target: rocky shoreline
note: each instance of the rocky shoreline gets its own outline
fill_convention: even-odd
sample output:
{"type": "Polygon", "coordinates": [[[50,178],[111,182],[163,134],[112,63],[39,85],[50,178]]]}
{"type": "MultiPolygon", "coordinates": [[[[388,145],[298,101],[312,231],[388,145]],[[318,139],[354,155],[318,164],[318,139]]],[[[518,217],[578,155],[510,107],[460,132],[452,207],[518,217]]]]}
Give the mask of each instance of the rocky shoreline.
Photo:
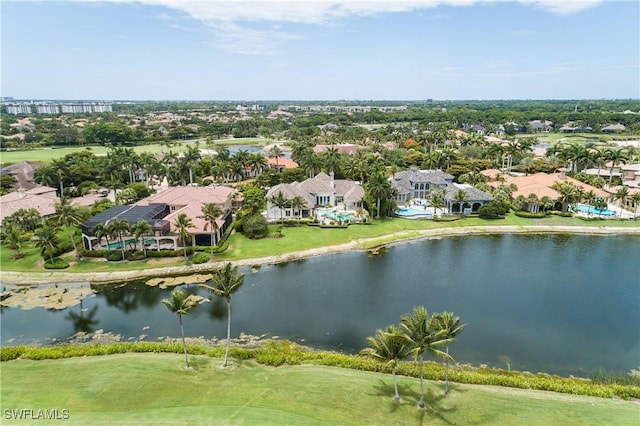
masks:
{"type": "MultiPolygon", "coordinates": [[[[640,235],[640,227],[574,226],[556,226],[542,225],[540,226],[481,226],[403,231],[374,238],[354,240],[348,243],[258,258],[235,260],[229,262],[239,266],[254,266],[283,263],[329,254],[355,250],[368,250],[383,245],[389,245],[422,239],[467,235],[516,234],[539,234],[556,233],[598,235],[622,234],[627,235],[640,235]]],[[[165,276],[176,276],[207,272],[228,261],[227,260],[196,265],[173,266],[135,270],[100,272],[66,272],[58,271],[32,272],[0,271],[0,285],[28,286],[50,284],[65,284],[80,283],[103,284],[165,276]]]]}

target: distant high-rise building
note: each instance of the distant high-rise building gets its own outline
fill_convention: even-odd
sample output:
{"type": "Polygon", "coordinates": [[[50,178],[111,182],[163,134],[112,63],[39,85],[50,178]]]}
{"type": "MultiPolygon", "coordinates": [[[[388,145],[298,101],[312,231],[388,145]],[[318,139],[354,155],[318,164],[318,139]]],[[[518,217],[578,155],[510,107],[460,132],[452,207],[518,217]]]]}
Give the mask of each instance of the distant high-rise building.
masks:
{"type": "Polygon", "coordinates": [[[59,114],[60,112],[60,108],[58,104],[48,103],[39,103],[41,104],[36,104],[36,110],[38,114],[59,114]]]}
{"type": "Polygon", "coordinates": [[[6,105],[8,114],[16,115],[21,114],[30,114],[32,113],[31,104],[25,103],[11,103],[6,105]]]}

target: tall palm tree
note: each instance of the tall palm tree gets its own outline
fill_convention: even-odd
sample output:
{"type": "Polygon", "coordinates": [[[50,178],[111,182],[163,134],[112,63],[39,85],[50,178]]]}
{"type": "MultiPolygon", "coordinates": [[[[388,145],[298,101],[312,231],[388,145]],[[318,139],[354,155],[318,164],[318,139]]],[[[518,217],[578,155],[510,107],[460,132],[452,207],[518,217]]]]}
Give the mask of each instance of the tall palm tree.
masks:
{"type": "Polygon", "coordinates": [[[624,148],[611,148],[606,151],[606,157],[608,161],[611,161],[611,164],[609,180],[609,184],[611,184],[613,176],[613,169],[619,164],[626,164],[626,161],[629,159],[625,152],[624,148]]]}
{"type": "Polygon", "coordinates": [[[98,247],[102,246],[101,245],[102,238],[106,238],[107,246],[107,251],[110,251],[109,240],[109,231],[108,227],[103,224],[99,224],[94,227],[94,228],[93,232],[98,241],[97,242],[98,247]]]}
{"type": "Polygon", "coordinates": [[[201,287],[205,288],[216,296],[225,298],[227,303],[227,339],[225,355],[222,367],[226,367],[228,363],[228,358],[230,347],[231,323],[231,300],[232,294],[236,292],[242,285],[244,282],[244,274],[238,273],[237,266],[232,266],[232,263],[227,263],[224,267],[216,270],[213,274],[211,281],[212,285],[201,284],[201,287]]]}
{"type": "Polygon", "coordinates": [[[183,164],[188,170],[189,176],[189,181],[190,185],[193,185],[193,167],[201,158],[200,152],[196,143],[196,146],[188,145],[187,146],[183,156],[179,159],[179,163],[183,164]]]}
{"type": "Polygon", "coordinates": [[[279,191],[271,197],[269,199],[270,202],[280,209],[281,217],[281,222],[284,222],[283,217],[283,209],[290,205],[290,200],[280,191],[279,191]]]}
{"type": "Polygon", "coordinates": [[[130,225],[126,219],[121,219],[115,218],[110,220],[108,224],[109,230],[110,235],[117,237],[120,244],[120,248],[122,256],[122,260],[126,259],[125,258],[125,247],[123,235],[126,233],[130,232],[130,225]]]}
{"type": "Polygon", "coordinates": [[[193,295],[188,295],[183,289],[174,289],[171,294],[171,299],[162,299],[161,302],[172,312],[178,316],[180,327],[186,366],[188,368],[190,367],[188,359],[182,317],[183,315],[187,315],[193,308],[197,306],[197,298],[193,295]]]}
{"type": "Polygon", "coordinates": [[[131,232],[133,233],[134,237],[140,244],[144,254],[145,259],[147,257],[146,246],[144,240],[144,236],[152,233],[152,227],[147,221],[143,220],[138,220],[135,224],[131,226],[131,232]]]}
{"type": "Polygon", "coordinates": [[[598,197],[594,191],[592,190],[591,190],[584,194],[585,201],[587,202],[587,203],[589,207],[588,208],[587,214],[591,213],[590,212],[591,207],[594,206],[595,203],[598,197]]]}
{"type": "Polygon", "coordinates": [[[298,217],[299,221],[300,221],[302,214],[302,210],[306,208],[307,207],[307,203],[305,199],[301,196],[298,195],[293,198],[290,202],[291,207],[294,211],[294,216],[296,211],[299,213],[298,217]]]}
{"type": "Polygon", "coordinates": [[[380,220],[381,203],[383,199],[390,197],[392,193],[392,188],[383,171],[377,170],[371,174],[368,181],[365,185],[365,191],[369,194],[371,198],[376,200],[376,218],[380,220]]]}
{"type": "Polygon", "coordinates": [[[180,213],[177,217],[173,224],[176,228],[179,236],[182,242],[185,260],[187,257],[187,249],[186,251],[187,244],[186,240],[191,238],[191,234],[189,233],[189,229],[194,227],[192,220],[184,213],[180,213]]]}
{"type": "Polygon", "coordinates": [[[430,191],[428,199],[429,203],[434,209],[434,216],[439,210],[441,211],[446,205],[444,200],[445,192],[444,190],[435,190],[431,192],[430,191]]]}
{"type": "Polygon", "coordinates": [[[468,203],[467,202],[469,198],[468,194],[462,189],[460,189],[453,194],[453,202],[458,203],[459,205],[459,214],[462,215],[464,210],[464,205],[468,203]]]}
{"type": "MultiPolygon", "coordinates": [[[[460,324],[460,318],[454,315],[450,312],[443,312],[436,317],[439,324],[439,328],[444,331],[443,333],[443,337],[451,340],[451,342],[455,341],[457,336],[467,324],[460,324]]],[[[449,391],[449,358],[446,359],[445,386],[445,395],[447,395],[449,391]]],[[[446,356],[449,356],[449,343],[447,343],[445,349],[446,356]]]]}
{"type": "Polygon", "coordinates": [[[213,258],[214,236],[217,232],[219,228],[217,224],[217,220],[219,216],[223,213],[222,209],[217,205],[213,203],[205,203],[201,208],[203,215],[198,217],[206,221],[204,229],[206,231],[208,227],[210,230],[210,257],[213,258]]]}
{"type": "Polygon", "coordinates": [[[419,408],[425,408],[424,396],[423,373],[423,360],[425,352],[447,359],[452,359],[449,355],[437,349],[438,346],[444,345],[452,341],[452,340],[445,337],[445,333],[440,327],[435,315],[429,316],[427,309],[423,306],[418,306],[413,309],[412,313],[403,315],[400,326],[412,349],[412,353],[419,362],[420,374],[420,399],[418,403],[419,408]]]}
{"type": "Polygon", "coordinates": [[[283,153],[281,149],[278,145],[273,145],[269,151],[269,157],[271,158],[275,158],[276,162],[276,169],[280,168],[279,167],[278,161],[283,155],[283,153]]]}
{"type": "Polygon", "coordinates": [[[69,198],[62,196],[59,201],[54,204],[55,213],[54,214],[54,219],[59,226],[66,226],[77,260],[80,261],[80,253],[78,252],[76,243],[73,234],[72,226],[77,226],[81,224],[83,220],[83,216],[79,209],[78,209],[72,205],[69,198]]]}
{"type": "Polygon", "coordinates": [[[53,265],[53,254],[59,247],[59,243],[56,232],[56,228],[46,224],[36,230],[34,234],[37,238],[34,243],[35,246],[40,249],[40,253],[42,257],[46,259],[47,256],[49,256],[50,261],[53,265]]]}
{"type": "Polygon", "coordinates": [[[397,326],[390,325],[384,330],[377,330],[375,337],[367,337],[367,344],[369,347],[362,350],[361,354],[370,356],[379,360],[387,362],[392,365],[392,374],[395,394],[394,399],[396,402],[400,400],[396,377],[396,369],[399,362],[409,356],[412,352],[412,348],[402,332],[397,326]]]}
{"type": "Polygon", "coordinates": [[[629,196],[629,189],[625,186],[623,186],[618,189],[614,195],[614,199],[620,201],[621,213],[621,218],[622,216],[622,211],[626,205],[626,202],[629,196]]]}
{"type": "Polygon", "coordinates": [[[639,209],[640,205],[640,192],[635,192],[635,193],[631,195],[630,199],[633,201],[634,207],[634,221],[637,217],[637,213],[639,209]]]}

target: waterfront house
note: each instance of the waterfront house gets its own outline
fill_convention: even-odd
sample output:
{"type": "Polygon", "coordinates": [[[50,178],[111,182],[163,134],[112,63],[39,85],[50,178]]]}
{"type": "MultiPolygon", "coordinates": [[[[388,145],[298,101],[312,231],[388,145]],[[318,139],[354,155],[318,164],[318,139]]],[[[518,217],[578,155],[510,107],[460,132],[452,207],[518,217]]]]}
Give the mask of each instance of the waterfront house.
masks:
{"type": "Polygon", "coordinates": [[[362,207],[362,202],[364,195],[364,190],[362,186],[350,180],[334,179],[333,171],[328,175],[322,172],[312,178],[306,179],[305,181],[286,184],[280,184],[273,187],[267,192],[267,219],[273,221],[282,218],[291,218],[295,216],[310,217],[314,209],[322,207],[340,207],[346,210],[356,210],[362,207]],[[289,200],[299,195],[306,201],[306,207],[300,212],[294,212],[293,208],[289,206],[282,210],[274,204],[270,199],[280,192],[289,200]]]}
{"type": "MultiPolygon", "coordinates": [[[[240,194],[236,189],[223,186],[201,187],[188,187],[171,187],[141,200],[133,205],[115,206],[85,221],[82,226],[83,242],[85,249],[90,250],[103,248],[95,235],[95,229],[98,224],[108,225],[113,219],[126,220],[131,226],[140,220],[144,220],[151,225],[153,232],[146,239],[148,248],[157,250],[164,249],[177,249],[181,243],[177,234],[177,230],[174,224],[176,218],[183,213],[191,220],[193,227],[188,229],[192,237],[191,245],[208,245],[212,243],[210,226],[202,217],[202,207],[208,203],[215,203],[223,212],[216,221],[218,229],[213,236],[213,244],[217,243],[231,223],[233,210],[239,207],[242,201],[240,194]]],[[[136,243],[130,234],[127,238],[133,247],[136,243]]]]}

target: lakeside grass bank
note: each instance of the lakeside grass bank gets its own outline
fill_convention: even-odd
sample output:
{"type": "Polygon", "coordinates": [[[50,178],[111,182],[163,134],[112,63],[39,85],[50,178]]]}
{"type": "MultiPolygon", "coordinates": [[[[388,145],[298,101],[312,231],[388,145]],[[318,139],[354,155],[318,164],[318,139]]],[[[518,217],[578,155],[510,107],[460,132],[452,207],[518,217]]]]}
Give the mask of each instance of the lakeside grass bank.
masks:
{"type": "MultiPolygon", "coordinates": [[[[556,216],[539,219],[522,218],[510,213],[504,220],[486,220],[478,218],[466,218],[451,222],[437,222],[426,220],[414,220],[395,218],[376,221],[373,225],[352,225],[345,229],[323,229],[315,227],[281,227],[284,238],[251,240],[239,233],[233,233],[229,239],[229,250],[214,256],[214,261],[197,265],[181,257],[130,261],[108,262],[103,259],[84,259],[77,263],[70,252],[63,257],[72,265],[68,269],[52,271],[42,268],[42,261],[35,247],[25,247],[22,251],[25,256],[17,260],[13,259],[14,252],[4,246],[0,247],[0,281],[5,284],[25,285],[82,281],[96,283],[107,283],[166,275],[183,275],[210,270],[221,262],[230,261],[239,265],[252,266],[287,262],[314,256],[351,250],[366,250],[386,245],[425,238],[510,233],[555,233],[600,235],[617,234],[627,234],[640,235],[640,223],[632,220],[619,221],[613,220],[586,220],[556,216]]],[[[272,231],[280,227],[273,224],[272,231]]]]}
{"type": "MultiPolygon", "coordinates": [[[[232,362],[227,369],[220,368],[222,348],[190,347],[192,369],[185,369],[180,345],[174,345],[173,353],[151,353],[151,346],[137,349],[148,353],[118,352],[125,344],[101,346],[103,352],[109,355],[81,356],[70,358],[36,360],[20,359],[2,362],[2,408],[11,410],[23,408],[68,410],[68,422],[76,424],[181,424],[237,423],[242,424],[484,424],[520,424],[524,425],[563,424],[598,425],[602,424],[635,425],[640,415],[640,404],[633,401],[562,394],[554,392],[472,384],[451,383],[449,396],[444,397],[444,383],[429,379],[425,383],[426,411],[415,408],[419,397],[419,379],[404,374],[398,377],[401,401],[394,404],[392,377],[382,365],[363,360],[374,368],[367,371],[355,365],[355,358],[337,354],[306,352],[309,358],[303,360],[300,349],[279,341],[275,347],[251,354],[249,349],[234,348],[232,362]],[[354,364],[349,369],[340,364],[350,361],[354,364]]],[[[404,362],[406,366],[415,368],[414,362],[404,362]]],[[[32,354],[37,356],[37,349],[31,348],[32,354]]],[[[544,378],[550,384],[555,378],[544,378]]]]}

